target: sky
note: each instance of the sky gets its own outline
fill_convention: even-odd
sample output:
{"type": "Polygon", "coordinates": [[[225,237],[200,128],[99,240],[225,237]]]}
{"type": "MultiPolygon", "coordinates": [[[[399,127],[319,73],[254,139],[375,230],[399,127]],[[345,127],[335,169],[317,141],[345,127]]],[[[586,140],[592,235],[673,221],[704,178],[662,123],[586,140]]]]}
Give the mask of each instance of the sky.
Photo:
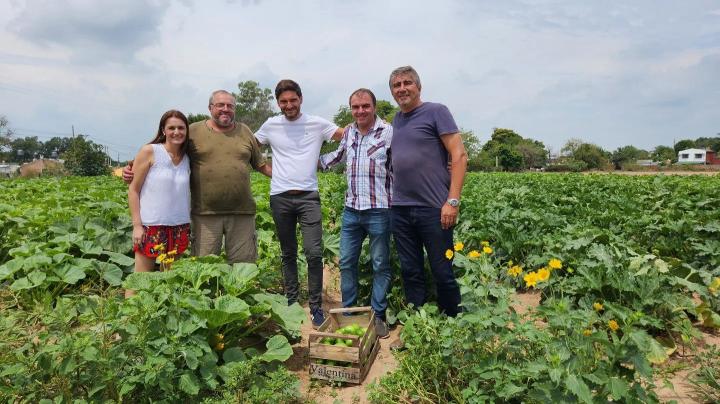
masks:
{"type": "Polygon", "coordinates": [[[206,113],[209,94],[218,88],[236,92],[239,81],[253,80],[272,90],[279,79],[292,78],[300,84],[303,91],[303,112],[331,119],[353,90],[364,87],[372,89],[379,99],[393,100],[388,87],[389,73],[398,66],[411,65],[420,73],[423,100],[447,104],[460,128],[472,131],[484,144],[496,127],[513,129],[522,136],[541,141],[555,153],[572,137],[612,150],[628,144],[647,149],[688,138],[717,136],[720,131],[720,1],[598,0],[382,0],[224,0],[3,0],[0,4],[0,114],[6,117],[17,136],[36,136],[44,142],[54,136],[86,135],[93,141],[107,146],[112,158],[129,159],[154,136],[161,113],[173,108],[189,113],[206,113]]]}

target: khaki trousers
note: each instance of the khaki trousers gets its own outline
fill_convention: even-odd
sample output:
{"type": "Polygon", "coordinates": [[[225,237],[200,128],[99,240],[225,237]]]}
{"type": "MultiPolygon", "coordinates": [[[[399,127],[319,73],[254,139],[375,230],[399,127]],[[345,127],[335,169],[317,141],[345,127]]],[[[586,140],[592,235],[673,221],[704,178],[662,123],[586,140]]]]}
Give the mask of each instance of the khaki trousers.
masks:
{"type": "Polygon", "coordinates": [[[257,256],[257,242],[255,226],[255,215],[247,214],[235,214],[231,215],[192,215],[191,221],[192,247],[193,256],[220,255],[224,237],[227,260],[229,264],[242,262],[255,263],[257,256]]]}

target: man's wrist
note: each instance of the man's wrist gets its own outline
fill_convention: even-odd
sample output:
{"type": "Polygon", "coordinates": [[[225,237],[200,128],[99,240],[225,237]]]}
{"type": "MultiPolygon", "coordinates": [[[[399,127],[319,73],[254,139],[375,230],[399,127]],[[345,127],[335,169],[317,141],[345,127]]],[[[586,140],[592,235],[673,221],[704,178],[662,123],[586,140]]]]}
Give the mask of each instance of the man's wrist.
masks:
{"type": "Polygon", "coordinates": [[[460,205],[460,200],[456,198],[448,198],[446,201],[446,203],[452,207],[459,207],[460,205]]]}

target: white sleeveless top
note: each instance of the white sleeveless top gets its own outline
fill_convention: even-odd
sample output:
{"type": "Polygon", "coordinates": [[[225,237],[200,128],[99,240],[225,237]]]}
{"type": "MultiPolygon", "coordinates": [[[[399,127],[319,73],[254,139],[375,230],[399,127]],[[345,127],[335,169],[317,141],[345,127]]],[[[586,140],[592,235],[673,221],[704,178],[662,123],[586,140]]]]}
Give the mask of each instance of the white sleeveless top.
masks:
{"type": "Polygon", "coordinates": [[[162,225],[171,226],[190,223],[190,189],[189,185],[190,171],[189,159],[186,153],[180,163],[175,167],[170,156],[162,144],[152,144],[154,156],[154,163],[147,174],[140,193],[140,214],[142,224],[146,226],[153,225],[162,225]]]}

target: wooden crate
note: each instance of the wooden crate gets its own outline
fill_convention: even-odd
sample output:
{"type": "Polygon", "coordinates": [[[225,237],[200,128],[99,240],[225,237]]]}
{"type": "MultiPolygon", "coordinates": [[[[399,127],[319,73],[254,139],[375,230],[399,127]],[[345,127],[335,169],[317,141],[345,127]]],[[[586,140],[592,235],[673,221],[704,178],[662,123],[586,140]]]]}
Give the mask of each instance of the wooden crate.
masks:
{"type": "Polygon", "coordinates": [[[379,339],[374,328],[375,315],[370,307],[347,308],[331,309],[325,321],[317,330],[310,333],[309,337],[310,377],[316,379],[320,379],[358,384],[362,383],[376,357],[379,347],[379,339]],[[334,333],[336,329],[355,323],[368,329],[362,337],[352,335],[345,335],[334,333]],[[353,343],[350,347],[321,344],[321,340],[325,337],[350,339],[353,343]],[[337,366],[321,364],[319,360],[331,360],[341,362],[347,362],[348,366],[337,366]],[[343,316],[346,312],[355,313],[351,316],[343,316]]]}

